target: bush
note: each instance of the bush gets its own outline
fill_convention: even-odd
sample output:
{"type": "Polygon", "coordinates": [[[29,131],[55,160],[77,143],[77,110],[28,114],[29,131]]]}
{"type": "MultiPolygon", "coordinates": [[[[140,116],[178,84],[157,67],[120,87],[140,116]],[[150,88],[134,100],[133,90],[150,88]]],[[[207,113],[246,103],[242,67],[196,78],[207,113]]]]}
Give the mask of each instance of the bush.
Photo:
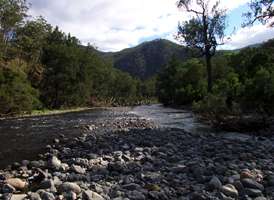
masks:
{"type": "Polygon", "coordinates": [[[27,75],[19,69],[23,66],[14,66],[18,62],[12,62],[8,63],[1,63],[0,66],[0,114],[9,114],[26,112],[30,112],[34,109],[39,108],[40,104],[38,97],[38,91],[31,87],[30,83],[27,79],[27,75]]]}

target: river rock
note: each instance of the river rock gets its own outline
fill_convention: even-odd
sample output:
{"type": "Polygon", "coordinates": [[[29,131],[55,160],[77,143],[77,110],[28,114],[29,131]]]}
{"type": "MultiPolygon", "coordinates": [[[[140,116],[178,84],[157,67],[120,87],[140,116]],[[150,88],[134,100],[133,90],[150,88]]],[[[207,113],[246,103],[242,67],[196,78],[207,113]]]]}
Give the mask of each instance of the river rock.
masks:
{"type": "Polygon", "coordinates": [[[62,184],[59,186],[59,189],[60,193],[69,192],[71,191],[76,193],[77,194],[81,193],[81,188],[75,183],[70,182],[66,182],[62,184]]]}
{"type": "Polygon", "coordinates": [[[52,156],[49,160],[49,167],[50,167],[56,170],[59,170],[62,164],[60,160],[55,156],[52,156]]]}
{"type": "Polygon", "coordinates": [[[134,190],[136,191],[132,191],[128,193],[128,198],[131,200],[145,200],[146,198],[144,194],[142,192],[138,191],[134,190]]]}
{"type": "Polygon", "coordinates": [[[37,193],[30,193],[28,196],[29,200],[42,200],[39,194],[37,193]]]}
{"type": "Polygon", "coordinates": [[[262,191],[258,189],[246,188],[245,187],[246,194],[251,197],[257,197],[262,196],[262,191]]]}
{"type": "Polygon", "coordinates": [[[100,195],[97,193],[90,190],[87,190],[83,192],[82,195],[82,199],[85,200],[104,200],[104,198],[100,195]]]}
{"type": "Polygon", "coordinates": [[[14,193],[16,190],[12,185],[8,184],[4,184],[2,188],[2,193],[14,193]]]}
{"type": "Polygon", "coordinates": [[[71,191],[69,192],[67,192],[62,195],[64,196],[65,200],[76,200],[77,198],[77,197],[76,193],[75,193],[71,191]]]}
{"type": "Polygon", "coordinates": [[[71,170],[79,174],[85,174],[86,170],[81,167],[82,166],[76,165],[72,165],[71,168],[71,170]]]}
{"type": "Polygon", "coordinates": [[[12,195],[11,199],[9,200],[23,200],[28,196],[24,194],[15,194],[17,195],[12,195]]]}
{"type": "Polygon", "coordinates": [[[40,187],[39,185],[40,189],[51,189],[55,187],[54,184],[53,180],[44,180],[40,183],[40,187]]]}
{"type": "Polygon", "coordinates": [[[7,179],[6,182],[8,184],[12,186],[16,189],[21,190],[25,189],[27,187],[27,183],[24,181],[18,178],[9,178],[11,179],[7,179]]]}
{"type": "Polygon", "coordinates": [[[245,170],[241,173],[240,178],[243,179],[247,178],[250,179],[254,179],[255,178],[253,174],[248,170],[245,170]]]}
{"type": "Polygon", "coordinates": [[[39,190],[38,192],[42,200],[56,200],[55,196],[51,193],[49,192],[47,192],[43,190],[39,190]]]}
{"type": "Polygon", "coordinates": [[[230,184],[228,184],[221,187],[221,192],[226,195],[230,197],[237,198],[238,196],[238,192],[236,188],[232,185],[230,184]]]}
{"type": "Polygon", "coordinates": [[[217,189],[217,190],[221,189],[222,185],[222,184],[218,177],[214,176],[213,176],[208,185],[209,189],[212,190],[217,189]]]}
{"type": "Polygon", "coordinates": [[[250,188],[257,189],[262,191],[264,190],[264,186],[263,185],[259,183],[254,180],[247,178],[243,179],[241,181],[244,186],[248,188],[250,188]]]}

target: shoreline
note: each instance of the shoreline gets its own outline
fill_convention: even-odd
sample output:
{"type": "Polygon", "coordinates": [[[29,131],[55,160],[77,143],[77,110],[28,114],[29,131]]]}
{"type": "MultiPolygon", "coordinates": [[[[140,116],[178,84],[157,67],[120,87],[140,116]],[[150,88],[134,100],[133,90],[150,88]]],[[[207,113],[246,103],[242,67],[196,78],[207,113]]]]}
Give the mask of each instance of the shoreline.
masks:
{"type": "Polygon", "coordinates": [[[74,138],[69,139],[64,136],[54,139],[54,143],[47,147],[47,153],[41,156],[39,160],[33,161],[24,161],[12,165],[5,170],[0,170],[1,179],[0,190],[8,192],[1,195],[10,195],[15,198],[24,199],[61,199],[75,199],[80,198],[84,200],[94,199],[107,200],[113,199],[117,200],[130,199],[136,200],[155,199],[235,199],[244,200],[248,195],[251,199],[270,200],[274,194],[274,166],[270,164],[274,162],[272,154],[274,150],[274,137],[257,137],[235,134],[220,134],[196,135],[180,129],[157,128],[148,120],[124,112],[109,118],[93,123],[82,132],[78,130],[80,134],[74,138]]]}
{"type": "Polygon", "coordinates": [[[0,116],[0,121],[3,120],[13,119],[26,118],[36,117],[47,116],[62,115],[60,114],[75,113],[85,111],[93,110],[98,109],[107,109],[107,107],[83,107],[79,108],[74,108],[50,110],[35,110],[30,114],[19,114],[14,116],[10,116],[4,117],[0,116]]]}

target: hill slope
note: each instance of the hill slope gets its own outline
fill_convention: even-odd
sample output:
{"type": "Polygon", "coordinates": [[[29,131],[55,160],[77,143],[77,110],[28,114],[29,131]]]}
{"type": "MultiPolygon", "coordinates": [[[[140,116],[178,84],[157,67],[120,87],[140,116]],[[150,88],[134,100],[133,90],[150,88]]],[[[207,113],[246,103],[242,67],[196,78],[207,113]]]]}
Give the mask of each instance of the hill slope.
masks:
{"type": "Polygon", "coordinates": [[[125,49],[119,52],[110,53],[106,53],[100,52],[100,53],[104,58],[109,59],[113,62],[114,67],[126,72],[134,76],[142,79],[146,79],[151,77],[158,73],[170,60],[173,56],[182,61],[184,61],[195,56],[195,52],[189,48],[178,45],[167,40],[158,39],[153,41],[143,43],[133,48],[125,49]]]}

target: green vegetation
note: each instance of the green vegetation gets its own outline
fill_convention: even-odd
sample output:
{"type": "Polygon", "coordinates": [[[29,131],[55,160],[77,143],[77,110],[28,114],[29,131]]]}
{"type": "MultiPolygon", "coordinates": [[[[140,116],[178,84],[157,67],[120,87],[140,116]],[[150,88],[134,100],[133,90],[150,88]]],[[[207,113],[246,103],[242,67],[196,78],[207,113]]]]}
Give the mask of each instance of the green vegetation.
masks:
{"type": "Polygon", "coordinates": [[[195,100],[201,100],[206,93],[206,88],[205,69],[203,64],[199,60],[195,59],[190,60],[184,63],[180,63],[177,59],[173,59],[170,63],[167,68],[165,68],[158,78],[157,86],[158,96],[160,101],[167,105],[180,105],[191,104],[195,100]]]}
{"type": "Polygon", "coordinates": [[[179,24],[177,37],[180,42],[181,38],[186,45],[197,49],[201,52],[201,56],[204,56],[206,62],[207,74],[208,92],[212,91],[213,82],[212,77],[212,57],[215,55],[217,46],[223,41],[225,28],[226,28],[226,10],[219,9],[220,1],[216,1],[211,7],[209,1],[203,1],[180,0],[178,3],[178,8],[183,8],[185,11],[194,15],[190,20],[186,21],[181,24],[179,24]]]}
{"type": "Polygon", "coordinates": [[[239,120],[248,115],[256,116],[256,118],[264,121],[274,114],[274,105],[273,101],[274,95],[274,40],[270,40],[259,47],[247,48],[227,54],[228,53],[218,54],[213,60],[213,88],[211,93],[206,93],[205,88],[206,74],[205,76],[206,67],[202,60],[192,60],[182,63],[173,60],[160,75],[158,81],[158,92],[160,101],[166,104],[184,105],[192,103],[194,110],[211,120],[217,123],[224,123],[228,120],[237,118],[239,120]]]}
{"type": "Polygon", "coordinates": [[[0,15],[6,17],[1,17],[0,24],[0,115],[6,115],[22,113],[31,113],[32,110],[55,109],[104,105],[131,105],[146,101],[150,98],[154,98],[155,92],[155,81],[151,80],[144,82],[116,69],[109,63],[100,57],[93,47],[89,46],[85,47],[81,45],[79,40],[69,34],[65,34],[57,27],[54,28],[41,17],[36,19],[32,19],[26,14],[28,10],[28,3],[24,0],[0,0],[0,15]]]}
{"type": "Polygon", "coordinates": [[[153,41],[143,43],[133,48],[126,49],[119,52],[109,53],[98,53],[104,58],[110,60],[113,62],[114,67],[121,70],[129,73],[134,77],[139,78],[143,80],[150,79],[158,73],[167,65],[170,60],[174,57],[181,61],[185,61],[196,56],[197,58],[198,52],[194,49],[178,45],[167,40],[162,39],[158,39],[153,41]]]}

